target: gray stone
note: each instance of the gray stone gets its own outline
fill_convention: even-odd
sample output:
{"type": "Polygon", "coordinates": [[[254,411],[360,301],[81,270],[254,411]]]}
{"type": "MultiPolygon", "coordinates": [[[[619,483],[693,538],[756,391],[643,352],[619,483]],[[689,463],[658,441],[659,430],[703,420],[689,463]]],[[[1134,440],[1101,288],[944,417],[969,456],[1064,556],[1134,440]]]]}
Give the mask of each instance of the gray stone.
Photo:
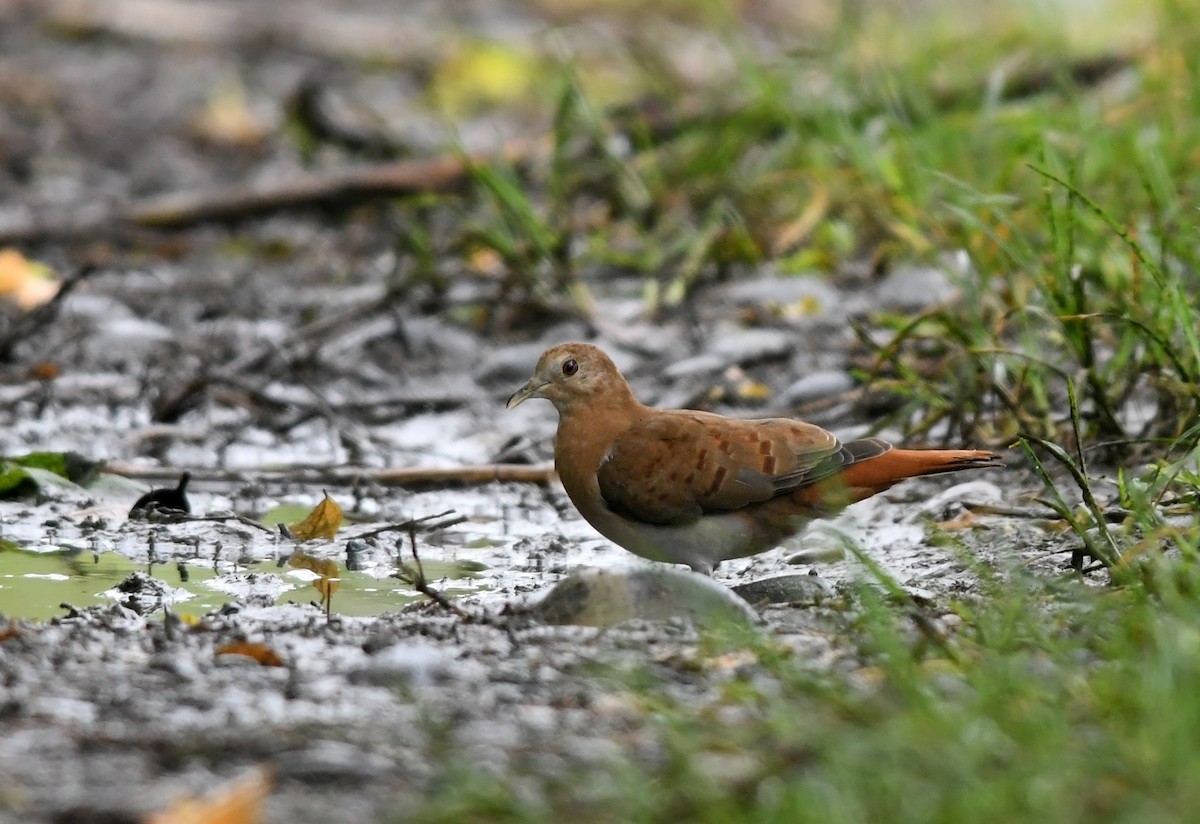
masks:
{"type": "Polygon", "coordinates": [[[782,393],[781,400],[787,404],[803,404],[842,394],[854,388],[856,384],[853,378],[842,370],[826,370],[808,374],[794,382],[782,393]]]}
{"type": "Polygon", "coordinates": [[[842,546],[835,544],[813,547],[800,550],[786,557],[784,562],[791,565],[833,563],[843,560],[846,553],[842,546]]]}
{"type": "Polygon", "coordinates": [[[953,301],[959,295],[959,290],[942,268],[929,266],[900,266],[889,273],[879,284],[876,291],[877,302],[884,309],[906,313],[917,312],[953,301]]]}
{"type": "Polygon", "coordinates": [[[707,375],[719,372],[728,365],[727,359],[715,354],[702,354],[674,362],[663,371],[663,375],[672,380],[699,375],[707,375]]]}
{"type": "Polygon", "coordinates": [[[832,595],[832,590],[822,579],[814,575],[793,574],[774,577],[750,582],[733,587],[733,591],[750,604],[764,604],[797,603],[810,604],[819,603],[832,595]]]}
{"type": "Polygon", "coordinates": [[[272,761],[273,770],[281,778],[287,778],[307,782],[332,783],[362,783],[382,777],[395,768],[394,762],[380,755],[368,752],[344,742],[327,740],[316,742],[302,750],[278,754],[272,761]]]}
{"type": "Polygon", "coordinates": [[[727,293],[728,299],[737,304],[774,305],[790,305],[804,302],[812,307],[814,317],[823,314],[841,302],[841,293],[821,276],[799,275],[795,276],[769,276],[737,283],[730,287],[727,293]]]}
{"type": "Polygon", "coordinates": [[[533,613],[548,623],[594,626],[610,626],[634,619],[661,621],[683,617],[700,626],[712,626],[732,622],[737,623],[758,622],[758,616],[742,598],[707,577],[658,565],[619,570],[580,569],[556,585],[546,597],[532,608],[533,613]]]}
{"type": "Polygon", "coordinates": [[[776,329],[747,329],[718,337],[709,350],[711,354],[724,359],[728,363],[746,364],[765,360],[789,357],[799,346],[798,336],[796,332],[776,329]]]}

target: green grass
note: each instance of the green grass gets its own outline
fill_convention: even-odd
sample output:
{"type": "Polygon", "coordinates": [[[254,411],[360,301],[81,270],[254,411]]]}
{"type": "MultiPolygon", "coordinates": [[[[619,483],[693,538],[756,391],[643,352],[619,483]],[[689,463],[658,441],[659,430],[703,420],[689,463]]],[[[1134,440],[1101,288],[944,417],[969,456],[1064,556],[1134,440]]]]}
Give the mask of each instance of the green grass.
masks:
{"type": "Polygon", "coordinates": [[[836,279],[849,262],[879,270],[959,252],[970,265],[961,279],[964,301],[921,317],[877,317],[864,333],[871,345],[891,337],[866,377],[908,398],[893,419],[922,432],[948,421],[947,437],[1007,444],[1020,433],[1057,439],[1068,430],[1067,383],[1075,380],[1085,436],[1130,450],[1147,439],[1168,442],[1188,431],[1200,408],[1200,339],[1191,308],[1200,285],[1196,211],[1200,134],[1200,28],[1181,2],[1058,4],[1032,1],[907,12],[858,6],[787,52],[764,58],[727,3],[703,4],[738,66],[729,81],[709,87],[675,76],[648,44],[631,44],[634,65],[607,66],[644,94],[623,106],[594,104],[596,65],[561,64],[558,94],[544,100],[549,148],[516,165],[480,166],[468,197],[412,204],[401,244],[427,282],[444,291],[450,279],[432,274],[434,260],[458,260],[497,283],[494,295],[457,317],[485,328],[529,333],[569,315],[591,317],[590,277],[641,276],[649,315],[663,317],[702,297],[703,286],[770,262],[783,272],[818,272],[836,279]],[[454,212],[443,234],[431,239],[417,227],[436,223],[437,210],[454,212]]]}
{"type": "Polygon", "coordinates": [[[847,601],[842,639],[859,651],[864,669],[853,673],[813,673],[767,639],[741,640],[758,662],[716,694],[694,704],[673,697],[664,680],[641,672],[626,685],[648,708],[643,724],[665,753],[659,761],[553,778],[499,778],[449,757],[435,791],[412,821],[507,821],[1131,822],[1193,820],[1200,801],[1200,638],[1197,444],[1200,440],[1200,214],[1200,22],[1184,2],[971,4],[917,14],[888,13],[885,4],[850,4],[838,23],[782,55],[761,58],[724,3],[705,4],[739,63],[736,77],[718,88],[690,89],[647,55],[642,85],[661,105],[605,109],[591,106],[586,69],[564,68],[550,161],[528,170],[481,169],[474,194],[454,205],[474,221],[470,236],[437,240],[445,253],[497,252],[505,274],[496,300],[467,321],[495,323],[499,307],[533,301],[545,317],[589,313],[580,291],[596,271],[643,278],[649,315],[665,316],[703,297],[703,286],[770,262],[784,273],[816,271],[836,280],[847,261],[867,261],[877,270],[961,252],[970,263],[959,282],[964,299],[917,317],[876,316],[858,326],[876,356],[863,377],[905,398],[892,422],[970,442],[1021,443],[1079,550],[1111,568],[1109,585],[981,567],[982,591],[952,606],[962,623],[948,634],[921,619],[918,608],[862,585],[847,601]],[[625,155],[603,148],[615,133],[629,139],[625,155]],[[1094,79],[1106,62],[1117,69],[1108,82],[1094,79]]]}
{"type": "Polygon", "coordinates": [[[1168,582],[1153,597],[1140,589],[1096,589],[1071,580],[1047,581],[1021,576],[987,579],[985,597],[955,606],[963,625],[932,643],[916,629],[911,606],[898,606],[863,586],[849,600],[843,633],[868,664],[850,675],[814,673],[766,640],[742,643],[758,660],[705,699],[673,700],[664,680],[630,677],[647,710],[643,730],[660,742],[664,755],[651,765],[625,764],[519,783],[460,766],[451,769],[414,821],[487,821],[912,822],[1097,822],[1193,820],[1200,791],[1193,778],[1200,767],[1200,710],[1194,697],[1200,686],[1200,640],[1194,596],[1199,579],[1192,565],[1164,564],[1159,570],[1168,582]]]}

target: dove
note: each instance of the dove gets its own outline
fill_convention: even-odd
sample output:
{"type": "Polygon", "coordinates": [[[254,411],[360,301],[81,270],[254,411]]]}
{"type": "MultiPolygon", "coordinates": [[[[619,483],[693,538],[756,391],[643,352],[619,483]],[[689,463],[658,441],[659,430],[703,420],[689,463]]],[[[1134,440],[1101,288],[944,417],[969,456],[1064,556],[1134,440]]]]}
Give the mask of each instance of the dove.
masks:
{"type": "Polygon", "coordinates": [[[603,536],[632,553],[654,561],[683,564],[707,576],[722,562],[771,550],[815,519],[830,516],[907,478],[1004,465],[998,453],[976,449],[902,449],[876,437],[841,442],[834,434],[818,426],[789,418],[737,419],[700,411],[655,409],[640,403],[611,359],[598,347],[585,343],[563,343],[543,352],[531,377],[506,403],[509,410],[535,397],[551,401],[560,416],[554,443],[555,467],[565,491],[582,517],[603,536]]]}

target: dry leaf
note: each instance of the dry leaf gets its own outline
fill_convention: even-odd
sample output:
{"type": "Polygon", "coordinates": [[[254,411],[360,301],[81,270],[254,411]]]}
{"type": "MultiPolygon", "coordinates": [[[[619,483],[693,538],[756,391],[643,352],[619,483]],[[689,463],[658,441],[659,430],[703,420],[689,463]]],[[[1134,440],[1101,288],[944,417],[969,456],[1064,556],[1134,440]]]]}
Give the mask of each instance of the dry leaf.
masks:
{"type": "Polygon", "coordinates": [[[739,400],[744,401],[764,402],[771,398],[772,394],[770,387],[763,383],[748,379],[738,383],[736,387],[736,393],[739,400]]]}
{"type": "Polygon", "coordinates": [[[739,650],[706,659],[703,664],[707,670],[720,673],[725,672],[731,673],[757,663],[758,659],[756,654],[748,650],[739,650]]]}
{"type": "Polygon", "coordinates": [[[270,647],[261,643],[241,641],[237,641],[220,646],[213,653],[218,656],[223,655],[242,655],[252,658],[264,666],[283,667],[284,663],[281,657],[270,647]]]}
{"type": "Polygon", "coordinates": [[[15,248],[0,249],[0,296],[15,303],[23,309],[27,310],[46,303],[57,293],[60,286],[51,269],[43,264],[27,259],[15,248]]]}
{"type": "Polygon", "coordinates": [[[244,86],[234,78],[219,85],[210,96],[203,112],[194,120],[193,129],[198,137],[213,144],[244,148],[252,148],[262,143],[266,135],[266,127],[249,107],[244,86]]]}
{"type": "Polygon", "coordinates": [[[306,569],[314,572],[323,577],[335,579],[339,577],[339,570],[336,562],[330,559],[318,558],[297,550],[290,557],[288,562],[291,567],[306,569]]]}
{"type": "Polygon", "coordinates": [[[61,376],[61,368],[56,363],[48,361],[42,361],[32,364],[29,368],[27,373],[29,377],[42,381],[47,382],[54,380],[61,376]]]}
{"type": "Polygon", "coordinates": [[[966,509],[957,516],[953,518],[939,522],[938,525],[941,529],[948,531],[959,531],[972,528],[978,525],[976,516],[971,510],[966,509]]]}
{"type": "Polygon", "coordinates": [[[770,245],[772,257],[780,257],[793,251],[804,241],[826,216],[831,200],[828,187],[814,181],[812,197],[803,211],[798,217],[778,228],[770,245]]]}
{"type": "Polygon", "coordinates": [[[786,320],[799,320],[819,314],[824,310],[819,298],[814,295],[806,295],[798,300],[783,307],[781,314],[786,320]]]}
{"type": "Polygon", "coordinates": [[[505,265],[502,257],[495,249],[484,247],[479,247],[468,253],[467,264],[471,270],[482,275],[499,276],[505,272],[505,265]]]}
{"type": "Polygon", "coordinates": [[[290,525],[288,529],[297,540],[328,539],[334,539],[343,519],[343,510],[326,492],[324,498],[303,521],[290,525]]]}
{"type": "Polygon", "coordinates": [[[527,96],[539,78],[539,67],[535,59],[522,50],[491,42],[482,42],[467,45],[440,62],[437,72],[431,84],[433,96],[443,110],[449,113],[461,113],[485,104],[515,103],[527,96]]]}
{"type": "Polygon", "coordinates": [[[255,824],[263,820],[261,806],[270,792],[272,783],[269,772],[263,768],[257,768],[244,775],[224,784],[204,798],[189,797],[177,801],[168,808],[145,819],[143,824],[255,824]]]}
{"type": "Polygon", "coordinates": [[[340,573],[337,563],[333,560],[317,558],[296,549],[288,560],[289,566],[297,568],[307,569],[321,576],[311,582],[313,586],[321,595],[321,602],[327,613],[331,606],[332,595],[340,587],[340,573]]]}

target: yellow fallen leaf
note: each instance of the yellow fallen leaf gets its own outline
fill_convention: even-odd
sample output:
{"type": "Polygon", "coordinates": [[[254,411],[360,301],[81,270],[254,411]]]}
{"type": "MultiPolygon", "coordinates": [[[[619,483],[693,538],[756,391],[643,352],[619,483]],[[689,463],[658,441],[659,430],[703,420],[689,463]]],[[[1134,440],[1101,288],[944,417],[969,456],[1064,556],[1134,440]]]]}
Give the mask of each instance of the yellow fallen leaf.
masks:
{"type": "Polygon", "coordinates": [[[798,320],[815,315],[820,314],[823,308],[818,297],[811,295],[806,295],[795,302],[791,303],[784,307],[782,314],[785,319],[792,320],[798,320]]]}
{"type": "Polygon", "coordinates": [[[0,296],[13,302],[23,309],[30,309],[43,304],[50,300],[58,291],[60,284],[51,269],[45,265],[28,259],[15,248],[0,249],[0,296]]]}
{"type": "Polygon", "coordinates": [[[290,525],[289,530],[294,537],[299,540],[311,540],[321,538],[329,540],[334,539],[343,519],[343,509],[325,492],[325,497],[303,521],[290,525]]]}
{"type": "Polygon", "coordinates": [[[263,122],[249,107],[245,87],[236,79],[228,79],[217,87],[210,95],[203,111],[193,121],[193,130],[198,137],[213,144],[242,148],[251,148],[260,145],[266,136],[267,130],[263,122]]]}
{"type": "Polygon", "coordinates": [[[514,103],[529,94],[539,73],[539,68],[535,59],[526,52],[497,43],[479,42],[463,46],[458,52],[442,62],[432,83],[433,97],[446,113],[462,113],[483,104],[514,103]]]}
{"type": "Polygon", "coordinates": [[[296,568],[307,569],[320,576],[312,582],[313,587],[321,594],[321,602],[327,613],[331,607],[332,594],[340,587],[340,573],[337,563],[333,560],[317,558],[299,550],[294,550],[288,561],[289,566],[296,568]]]}
{"type": "Polygon", "coordinates": [[[281,657],[270,647],[261,643],[242,641],[234,641],[221,646],[214,651],[214,655],[240,655],[252,658],[263,666],[282,667],[284,663],[281,657]]]}
{"type": "Polygon", "coordinates": [[[738,398],[743,401],[764,401],[769,400],[772,394],[770,387],[763,383],[748,379],[742,381],[737,384],[736,389],[738,398]]]}
{"type": "Polygon", "coordinates": [[[330,559],[318,558],[298,550],[295,550],[288,560],[289,567],[307,569],[322,577],[336,579],[340,575],[337,563],[330,559]]]}
{"type": "Polygon", "coordinates": [[[484,275],[497,276],[503,273],[505,269],[503,260],[499,253],[493,249],[485,247],[479,247],[468,254],[467,264],[474,272],[484,275]]]}
{"type": "Polygon", "coordinates": [[[261,806],[270,792],[272,783],[270,774],[265,768],[257,768],[232,781],[227,782],[204,798],[187,797],[175,802],[169,808],[144,819],[143,824],[255,824],[263,820],[261,806]]]}

